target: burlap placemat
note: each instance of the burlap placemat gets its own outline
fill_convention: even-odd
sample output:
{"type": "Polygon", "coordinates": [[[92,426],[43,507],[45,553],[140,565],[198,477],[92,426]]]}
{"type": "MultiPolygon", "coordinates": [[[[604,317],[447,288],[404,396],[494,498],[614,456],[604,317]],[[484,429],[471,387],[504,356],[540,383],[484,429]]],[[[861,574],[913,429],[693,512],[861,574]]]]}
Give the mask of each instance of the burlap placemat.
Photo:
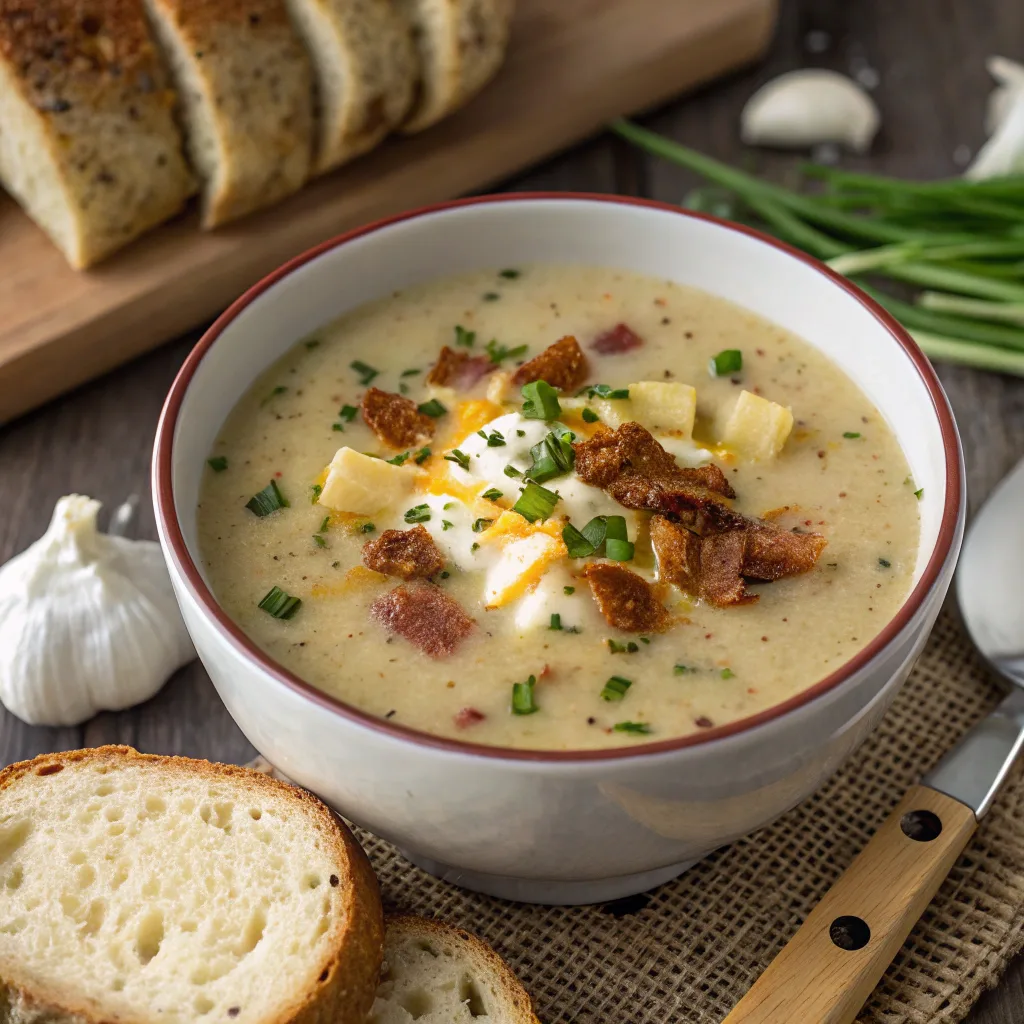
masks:
{"type": "MultiPolygon", "coordinates": [[[[450,921],[486,938],[514,967],[532,995],[541,1021],[616,1024],[718,1023],[746,991],[904,793],[970,725],[997,704],[1002,694],[951,614],[943,614],[918,665],[877,731],[853,758],[819,793],[769,827],[713,854],[678,879],[641,896],[598,907],[553,908],[522,905],[465,892],[410,865],[385,841],[357,829],[380,879],[386,905],[450,921]]],[[[858,1020],[875,1024],[950,1024],[961,1021],[983,990],[992,985],[1024,943],[1024,784],[1019,771],[1010,781],[858,1020]]]]}

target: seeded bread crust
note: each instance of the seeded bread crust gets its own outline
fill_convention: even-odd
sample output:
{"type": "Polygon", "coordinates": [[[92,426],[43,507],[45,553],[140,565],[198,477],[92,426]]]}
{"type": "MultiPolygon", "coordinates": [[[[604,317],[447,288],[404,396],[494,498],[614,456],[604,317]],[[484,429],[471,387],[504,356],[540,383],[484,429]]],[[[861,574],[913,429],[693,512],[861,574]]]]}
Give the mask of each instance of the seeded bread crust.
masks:
{"type": "Polygon", "coordinates": [[[416,101],[403,129],[407,133],[420,132],[461,107],[487,84],[502,64],[507,46],[510,24],[514,10],[514,0],[399,0],[399,6],[410,23],[420,59],[421,75],[416,101]]]}
{"type": "MultiPolygon", "coordinates": [[[[291,804],[296,815],[309,819],[343,871],[339,872],[344,914],[339,916],[331,948],[320,964],[316,982],[306,991],[298,992],[270,1024],[352,1024],[363,1021],[373,1001],[382,957],[383,925],[377,881],[364,852],[349,831],[328,808],[308,792],[247,768],[179,757],[142,754],[128,746],[107,746],[45,755],[11,765],[0,772],[0,816],[2,816],[4,792],[32,775],[41,776],[39,784],[59,785],[59,772],[84,762],[105,763],[113,770],[132,763],[156,772],[185,775],[198,780],[228,780],[237,786],[240,794],[270,794],[291,804]]],[[[28,983],[24,964],[0,960],[0,1024],[152,1024],[141,1019],[133,1021],[123,1015],[109,1016],[102,1008],[61,998],[39,985],[28,983]]]]}
{"type": "Polygon", "coordinates": [[[203,183],[203,227],[213,228],[279,201],[301,188],[310,172],[313,132],[312,78],[309,61],[281,0],[143,0],[155,34],[169,64],[178,96],[178,116],[184,128],[190,157],[203,183]]]}
{"type": "Polygon", "coordinates": [[[166,73],[136,0],[35,0],[0,0],[0,182],[51,237],[74,267],[87,268],[181,210],[196,187],[184,158],[181,137],[172,117],[173,100],[166,73]]]}

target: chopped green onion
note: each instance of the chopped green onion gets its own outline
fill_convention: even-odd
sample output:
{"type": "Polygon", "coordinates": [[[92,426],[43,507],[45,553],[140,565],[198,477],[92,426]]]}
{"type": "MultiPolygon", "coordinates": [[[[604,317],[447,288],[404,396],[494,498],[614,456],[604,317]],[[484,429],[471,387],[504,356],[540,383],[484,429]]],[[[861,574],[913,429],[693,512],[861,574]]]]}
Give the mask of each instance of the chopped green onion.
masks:
{"type": "Polygon", "coordinates": [[[862,436],[859,432],[854,432],[848,431],[843,433],[843,437],[847,439],[858,439],[862,436]]]}
{"type": "Polygon", "coordinates": [[[508,280],[513,280],[519,278],[521,275],[521,271],[517,269],[510,268],[504,269],[499,272],[499,276],[508,280]]]}
{"type": "Polygon", "coordinates": [[[575,463],[575,455],[571,442],[575,435],[568,431],[560,432],[550,431],[542,441],[532,447],[530,451],[534,463],[526,472],[527,478],[542,483],[571,472],[575,463]]]}
{"type": "Polygon", "coordinates": [[[318,339],[313,338],[305,342],[305,347],[310,350],[318,347],[322,342],[318,339]]]}
{"type": "Polygon", "coordinates": [[[318,533],[311,536],[315,544],[320,548],[326,548],[327,544],[325,538],[318,533]]]}
{"type": "Polygon", "coordinates": [[[402,466],[408,459],[411,453],[407,451],[387,460],[388,463],[397,466],[402,466]]]}
{"type": "Polygon", "coordinates": [[[549,518],[553,511],[559,499],[559,495],[529,480],[512,509],[531,523],[549,518]]]}
{"type": "Polygon", "coordinates": [[[211,469],[215,472],[219,473],[225,471],[228,467],[228,459],[223,456],[216,456],[208,459],[207,462],[211,469]]]}
{"type": "Polygon", "coordinates": [[[341,422],[336,422],[332,424],[332,431],[339,432],[344,432],[345,427],[341,422]]]}
{"type": "Polygon", "coordinates": [[[359,360],[356,360],[350,363],[350,368],[360,375],[360,384],[364,386],[368,385],[378,376],[380,371],[359,360]]]}
{"type": "Polygon", "coordinates": [[[503,472],[507,477],[514,478],[522,476],[521,472],[510,464],[505,466],[503,472]]]}
{"type": "Polygon", "coordinates": [[[471,553],[475,553],[479,549],[480,545],[478,542],[474,542],[471,546],[470,551],[471,553]]]}
{"type": "Polygon", "coordinates": [[[609,637],[607,643],[612,654],[627,654],[636,653],[640,650],[636,642],[630,641],[624,644],[617,641],[609,637]]]}
{"type": "Polygon", "coordinates": [[[419,412],[433,418],[437,418],[446,414],[448,410],[442,403],[435,399],[430,400],[417,406],[419,412]]]}
{"type": "Polygon", "coordinates": [[[620,562],[629,561],[634,557],[635,547],[633,543],[628,541],[622,541],[610,538],[606,540],[605,548],[606,550],[606,557],[611,560],[620,562]]]}
{"type": "Polygon", "coordinates": [[[278,619],[291,619],[301,605],[301,599],[290,596],[278,587],[274,586],[259,603],[258,607],[278,619]]]}
{"type": "Polygon", "coordinates": [[[536,682],[535,676],[531,675],[526,682],[512,684],[511,712],[516,715],[527,715],[532,714],[540,710],[534,699],[534,690],[536,682]]]}
{"type": "Polygon", "coordinates": [[[469,471],[470,457],[458,449],[453,449],[448,455],[444,456],[445,461],[450,461],[456,464],[465,471],[469,471]]]}
{"type": "Polygon", "coordinates": [[[431,512],[429,506],[424,503],[407,510],[404,515],[404,520],[406,523],[415,524],[427,522],[431,519],[431,512]]]}
{"type": "Polygon", "coordinates": [[[473,346],[476,338],[476,333],[465,329],[461,325],[456,325],[454,329],[455,333],[455,345],[469,348],[473,346]]]}
{"type": "Polygon", "coordinates": [[[400,381],[399,386],[399,392],[403,395],[408,395],[409,391],[409,387],[404,381],[400,381]]]}
{"type": "Polygon", "coordinates": [[[575,593],[575,586],[563,586],[563,592],[567,597],[575,593]]]}
{"type": "Polygon", "coordinates": [[[632,684],[632,681],[618,676],[613,676],[608,679],[600,693],[600,697],[606,701],[621,701],[632,684]]]}
{"type": "Polygon", "coordinates": [[[484,435],[488,447],[499,447],[506,446],[507,443],[504,437],[500,432],[495,430],[489,435],[484,435]]]}
{"type": "Polygon", "coordinates": [[[676,675],[682,675],[696,672],[698,670],[694,667],[681,664],[676,664],[673,669],[673,673],[676,675]]]}
{"type": "Polygon", "coordinates": [[[442,531],[445,532],[453,527],[453,523],[447,520],[442,519],[442,531]]]}
{"type": "Polygon", "coordinates": [[[346,422],[352,422],[358,413],[358,407],[347,404],[344,404],[339,411],[339,417],[346,422]]]}
{"type": "Polygon", "coordinates": [[[493,524],[494,520],[485,518],[477,518],[472,525],[472,531],[475,533],[481,533],[485,531],[493,524]]]}
{"type": "Polygon", "coordinates": [[[322,484],[313,484],[311,487],[311,504],[315,504],[317,503],[322,492],[322,484]]]}
{"type": "Polygon", "coordinates": [[[607,517],[603,516],[596,516],[581,529],[582,536],[592,545],[592,552],[598,552],[606,540],[608,525],[607,517]]]}
{"type": "Polygon", "coordinates": [[[709,372],[712,377],[719,377],[742,371],[742,351],[737,349],[728,349],[720,352],[709,360],[709,372]]]}
{"type": "Polygon", "coordinates": [[[364,533],[370,533],[374,532],[376,528],[374,523],[370,522],[367,522],[362,524],[359,528],[359,532],[364,533]]]}
{"type": "Polygon", "coordinates": [[[650,724],[627,721],[616,723],[613,727],[613,731],[634,734],[645,735],[651,732],[650,724]]]}
{"type": "Polygon", "coordinates": [[[497,301],[501,297],[499,293],[491,292],[486,292],[482,297],[484,301],[489,302],[497,301]]]}
{"type": "Polygon", "coordinates": [[[329,527],[330,521],[330,515],[326,515],[323,519],[318,530],[318,533],[326,533],[329,527]]]}
{"type": "Polygon", "coordinates": [[[270,393],[260,402],[261,406],[264,406],[270,402],[273,398],[288,391],[287,386],[279,385],[274,387],[270,393]]]}
{"type": "Polygon", "coordinates": [[[515,359],[525,354],[528,350],[528,345],[524,344],[514,347],[510,347],[500,344],[494,338],[484,347],[492,363],[498,364],[507,359],[515,359]]]}
{"type": "Polygon", "coordinates": [[[721,670],[720,676],[723,680],[727,680],[735,677],[735,673],[729,668],[727,667],[721,670]]]}
{"type": "Polygon", "coordinates": [[[614,388],[605,384],[598,384],[584,387],[578,394],[582,394],[586,393],[590,398],[598,397],[613,400],[624,400],[629,398],[629,388],[614,388]]]}
{"type": "Polygon", "coordinates": [[[496,501],[503,496],[503,492],[493,487],[483,492],[482,497],[490,501],[496,501]]]}
{"type": "Polygon", "coordinates": [[[418,375],[423,371],[418,368],[410,368],[403,371],[400,375],[402,377],[409,377],[418,375]]]}
{"type": "Polygon", "coordinates": [[[453,501],[454,502],[447,502],[443,504],[442,508],[445,512],[455,507],[457,503],[453,501]]]}
{"type": "Polygon", "coordinates": [[[259,517],[263,517],[279,509],[289,507],[289,503],[282,493],[276,481],[272,479],[267,487],[256,494],[247,502],[245,507],[259,517]]]}
{"type": "Polygon", "coordinates": [[[915,491],[914,492],[914,497],[920,500],[924,492],[924,487],[915,491]]]}
{"type": "Polygon", "coordinates": [[[561,617],[559,613],[552,613],[550,617],[550,621],[549,630],[561,631],[563,629],[561,621],[561,617]]]}
{"type": "Polygon", "coordinates": [[[581,415],[584,422],[591,423],[599,422],[599,415],[587,406],[582,411],[581,415]]]}
{"type": "Polygon", "coordinates": [[[417,465],[421,465],[431,456],[432,452],[429,447],[422,447],[413,458],[417,465]]]}
{"type": "Polygon", "coordinates": [[[562,529],[562,538],[570,558],[584,558],[594,553],[594,547],[582,533],[569,522],[562,529]]]}
{"type": "Polygon", "coordinates": [[[522,417],[529,419],[541,419],[547,421],[554,420],[562,413],[556,390],[543,380],[539,380],[524,385],[521,392],[524,400],[522,411],[522,417]]]}
{"type": "Polygon", "coordinates": [[[880,557],[878,561],[879,566],[885,568],[890,568],[892,563],[888,560],[880,557]]]}

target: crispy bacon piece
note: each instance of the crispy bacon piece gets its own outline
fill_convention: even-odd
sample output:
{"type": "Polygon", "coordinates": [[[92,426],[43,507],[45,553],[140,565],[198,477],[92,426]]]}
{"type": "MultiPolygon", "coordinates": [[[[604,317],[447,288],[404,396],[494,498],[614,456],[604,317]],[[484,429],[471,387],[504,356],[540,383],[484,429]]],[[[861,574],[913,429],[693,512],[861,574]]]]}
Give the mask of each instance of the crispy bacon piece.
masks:
{"type": "Polygon", "coordinates": [[[814,566],[827,542],[821,535],[789,532],[767,522],[749,519],[745,528],[699,537],[682,525],[659,515],[652,518],[650,526],[652,543],[658,560],[661,579],[671,582],[719,607],[755,602],[759,597],[746,589],[746,580],[770,581],[807,572],[814,566]]]}
{"type": "Polygon", "coordinates": [[[464,707],[452,717],[457,728],[464,729],[480,723],[485,720],[486,715],[473,707],[464,707]]]}
{"type": "Polygon", "coordinates": [[[426,378],[427,383],[432,385],[468,389],[472,387],[488,374],[497,368],[488,356],[471,356],[468,352],[455,350],[446,345],[441,350],[436,363],[426,378]]]}
{"type": "Polygon", "coordinates": [[[589,371],[586,356],[574,336],[566,336],[550,346],[518,369],[512,379],[513,385],[520,386],[542,379],[555,389],[565,392],[572,392],[579,388],[586,378],[589,371]]]}
{"type": "Polygon", "coordinates": [[[611,355],[624,353],[643,346],[643,339],[624,323],[619,323],[614,327],[600,334],[593,342],[591,346],[593,350],[601,354],[607,354],[611,355]]]}
{"type": "Polygon", "coordinates": [[[386,629],[401,636],[432,658],[441,658],[452,654],[473,629],[474,622],[456,601],[438,587],[427,582],[410,586],[403,584],[376,599],[370,609],[371,616],[386,629]]]}
{"type": "Polygon", "coordinates": [[[574,445],[576,473],[584,482],[604,489],[621,504],[629,508],[672,513],[688,520],[688,524],[701,533],[744,526],[746,520],[722,499],[735,497],[735,493],[719,467],[712,465],[695,468],[680,468],[674,459],[646,429],[635,421],[620,426],[616,431],[605,431],[574,445]]]}
{"type": "Polygon", "coordinates": [[[609,625],[627,632],[654,632],[666,629],[671,623],[669,614],[655,595],[651,586],[642,577],[618,564],[608,563],[590,563],[584,569],[582,574],[588,581],[600,611],[609,625]]]}
{"type": "Polygon", "coordinates": [[[378,538],[367,543],[363,548],[362,557],[363,564],[373,571],[407,580],[432,577],[444,568],[444,559],[429,532],[420,524],[409,530],[386,530],[378,538]]]}
{"type": "Polygon", "coordinates": [[[432,418],[418,411],[416,403],[400,395],[371,387],[364,394],[361,404],[363,419],[381,441],[393,448],[410,448],[424,443],[433,437],[435,426],[432,418]]]}

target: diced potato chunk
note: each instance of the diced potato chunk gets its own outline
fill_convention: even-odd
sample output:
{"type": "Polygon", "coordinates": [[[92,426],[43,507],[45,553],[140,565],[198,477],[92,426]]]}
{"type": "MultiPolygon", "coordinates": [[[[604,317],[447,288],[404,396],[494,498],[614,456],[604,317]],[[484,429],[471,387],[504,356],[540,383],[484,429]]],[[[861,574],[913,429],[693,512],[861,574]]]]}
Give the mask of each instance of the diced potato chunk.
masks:
{"type": "Polygon", "coordinates": [[[631,412],[634,419],[653,433],[665,432],[678,433],[687,438],[692,436],[696,407],[696,391],[692,386],[677,382],[643,381],[629,385],[631,412]]]}
{"type": "Polygon", "coordinates": [[[328,474],[319,498],[319,503],[336,511],[368,515],[394,505],[411,491],[418,473],[415,467],[400,467],[343,446],[336,453],[328,469],[328,474]]]}
{"type": "Polygon", "coordinates": [[[721,440],[723,444],[741,456],[753,460],[773,458],[781,451],[792,429],[794,420],[790,409],[747,391],[743,389],[728,420],[721,440]]]}

